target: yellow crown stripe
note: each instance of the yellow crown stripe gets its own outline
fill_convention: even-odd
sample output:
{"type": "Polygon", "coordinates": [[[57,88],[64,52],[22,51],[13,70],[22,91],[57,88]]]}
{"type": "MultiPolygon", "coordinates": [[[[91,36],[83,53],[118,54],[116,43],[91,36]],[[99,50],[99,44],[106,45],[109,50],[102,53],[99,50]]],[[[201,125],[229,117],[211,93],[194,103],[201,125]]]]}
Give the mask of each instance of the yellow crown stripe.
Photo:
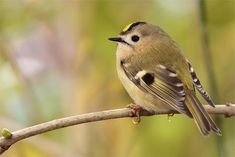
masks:
{"type": "Polygon", "coordinates": [[[133,23],[129,23],[131,24],[126,25],[122,31],[125,32],[133,25],[133,23]]]}

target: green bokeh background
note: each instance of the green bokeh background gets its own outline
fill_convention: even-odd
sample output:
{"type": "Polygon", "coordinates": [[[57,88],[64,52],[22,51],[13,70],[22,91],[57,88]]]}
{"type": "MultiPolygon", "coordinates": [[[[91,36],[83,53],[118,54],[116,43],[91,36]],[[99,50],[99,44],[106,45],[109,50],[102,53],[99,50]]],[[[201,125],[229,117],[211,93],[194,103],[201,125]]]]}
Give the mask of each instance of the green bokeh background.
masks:
{"type": "MultiPolygon", "coordinates": [[[[40,0],[0,0],[0,126],[15,130],[54,119],[77,114],[108,109],[125,107],[131,100],[125,91],[117,77],[115,65],[115,53],[116,45],[108,41],[107,38],[116,36],[125,25],[137,21],[145,21],[160,26],[172,36],[179,44],[192,64],[205,88],[212,94],[209,84],[210,78],[207,73],[201,41],[200,31],[199,6],[197,0],[81,0],[52,0],[48,1],[40,0]]],[[[156,157],[175,157],[179,156],[196,157],[226,156],[231,157],[235,156],[235,118],[226,118],[221,117],[222,121],[220,125],[223,135],[222,137],[211,136],[206,138],[200,134],[192,120],[182,115],[176,115],[168,120],[167,116],[162,116],[144,117],[139,125],[133,125],[131,119],[121,119],[85,124],[54,131],[19,142],[1,156],[6,157],[104,157],[108,156],[117,157],[156,157]]],[[[222,104],[235,101],[235,0],[205,0],[207,22],[206,27],[209,39],[209,47],[219,96],[217,104],[222,104]]]]}

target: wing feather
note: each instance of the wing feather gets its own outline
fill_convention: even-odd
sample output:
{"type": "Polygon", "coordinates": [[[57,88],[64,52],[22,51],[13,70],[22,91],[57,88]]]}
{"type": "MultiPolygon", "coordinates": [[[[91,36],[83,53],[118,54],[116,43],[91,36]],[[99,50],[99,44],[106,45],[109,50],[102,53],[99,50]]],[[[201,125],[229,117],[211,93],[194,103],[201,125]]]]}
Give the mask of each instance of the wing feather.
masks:
{"type": "Polygon", "coordinates": [[[189,68],[193,82],[194,85],[198,91],[201,95],[209,104],[210,105],[213,107],[215,107],[213,102],[209,95],[205,90],[201,84],[200,80],[199,79],[196,74],[196,73],[190,63],[188,61],[189,68]]]}
{"type": "Polygon", "coordinates": [[[187,107],[184,103],[185,97],[185,92],[183,84],[178,77],[176,72],[160,64],[156,66],[154,70],[150,71],[148,70],[135,67],[131,67],[130,63],[128,63],[128,67],[124,62],[121,65],[124,71],[127,76],[139,89],[148,94],[150,94],[157,99],[159,99],[166,103],[179,112],[188,115],[189,117],[193,117],[192,116],[187,107]]]}

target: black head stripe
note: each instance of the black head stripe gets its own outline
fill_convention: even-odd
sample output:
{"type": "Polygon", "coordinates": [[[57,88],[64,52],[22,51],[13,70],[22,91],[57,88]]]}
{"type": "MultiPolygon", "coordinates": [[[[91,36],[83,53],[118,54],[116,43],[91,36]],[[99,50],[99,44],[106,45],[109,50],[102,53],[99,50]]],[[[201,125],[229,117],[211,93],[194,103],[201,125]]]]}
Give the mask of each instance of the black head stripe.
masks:
{"type": "Polygon", "coordinates": [[[136,22],[134,23],[133,23],[125,27],[122,31],[121,33],[120,31],[120,35],[123,35],[130,31],[135,27],[142,24],[146,24],[146,22],[136,22]],[[126,29],[126,27],[127,27],[127,28],[126,29]]]}

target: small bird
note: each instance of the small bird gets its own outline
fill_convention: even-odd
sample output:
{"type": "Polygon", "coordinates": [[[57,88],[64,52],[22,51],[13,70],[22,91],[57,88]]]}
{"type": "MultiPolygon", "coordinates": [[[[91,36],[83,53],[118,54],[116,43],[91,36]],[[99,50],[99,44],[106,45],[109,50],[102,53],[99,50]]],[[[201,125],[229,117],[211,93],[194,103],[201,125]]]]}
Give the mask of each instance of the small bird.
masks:
{"type": "Polygon", "coordinates": [[[121,31],[118,37],[110,38],[108,39],[118,43],[116,52],[117,64],[117,69],[118,75],[125,89],[137,105],[146,110],[152,112],[168,112],[175,110],[191,118],[193,118],[201,133],[206,136],[212,132],[216,133],[217,135],[221,135],[221,132],[204,108],[196,96],[195,88],[212,107],[215,107],[212,100],[201,84],[193,68],[184,55],[183,52],[172,38],[161,28],[145,22],[136,22],[128,25],[121,31]]]}

